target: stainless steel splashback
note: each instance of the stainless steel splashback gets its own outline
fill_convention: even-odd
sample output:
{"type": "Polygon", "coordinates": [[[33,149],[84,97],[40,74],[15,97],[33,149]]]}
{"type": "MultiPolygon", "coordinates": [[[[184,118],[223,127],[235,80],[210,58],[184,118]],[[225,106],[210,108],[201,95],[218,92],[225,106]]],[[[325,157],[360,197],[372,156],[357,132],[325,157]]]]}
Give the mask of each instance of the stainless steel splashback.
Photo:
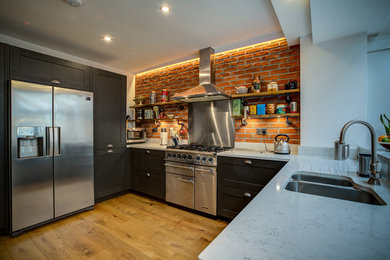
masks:
{"type": "Polygon", "coordinates": [[[232,117],[232,111],[231,100],[222,100],[218,101],[214,101],[193,103],[189,104],[188,112],[189,124],[188,123],[189,141],[190,144],[197,144],[212,145],[226,147],[234,147],[235,135],[234,119],[232,117]]]}

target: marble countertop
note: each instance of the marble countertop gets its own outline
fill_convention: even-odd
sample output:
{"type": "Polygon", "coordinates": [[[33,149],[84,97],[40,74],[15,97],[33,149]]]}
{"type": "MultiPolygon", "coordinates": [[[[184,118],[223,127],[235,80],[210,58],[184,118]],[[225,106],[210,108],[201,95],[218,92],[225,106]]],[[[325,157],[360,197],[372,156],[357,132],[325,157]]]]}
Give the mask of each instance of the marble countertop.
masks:
{"type": "Polygon", "coordinates": [[[252,149],[234,148],[234,149],[227,151],[218,153],[218,156],[235,157],[243,158],[256,159],[274,160],[281,161],[288,161],[292,158],[296,157],[296,155],[286,154],[275,154],[271,152],[267,152],[266,150],[256,149],[252,149]]]}
{"type": "MultiPolygon", "coordinates": [[[[218,153],[217,155],[220,156],[236,157],[254,159],[276,160],[281,161],[287,161],[296,156],[297,155],[289,155],[275,154],[271,152],[267,152],[266,150],[262,149],[255,149],[235,148],[228,151],[218,153]]],[[[165,150],[167,146],[165,145],[160,145],[159,143],[145,142],[147,143],[127,144],[127,148],[153,149],[156,150],[165,150]]]]}
{"type": "Polygon", "coordinates": [[[366,186],[365,179],[356,176],[357,162],[353,160],[338,161],[328,158],[301,156],[290,156],[290,160],[272,180],[199,256],[201,260],[216,259],[390,259],[390,183],[382,179],[382,186],[371,186],[387,204],[386,206],[378,206],[312,195],[289,191],[284,189],[286,183],[294,172],[298,170],[349,176],[357,183],[366,186]]]}
{"type": "Polygon", "coordinates": [[[138,148],[143,149],[160,150],[165,150],[167,146],[165,145],[161,145],[158,143],[137,143],[135,144],[127,144],[126,148],[138,148]]]}

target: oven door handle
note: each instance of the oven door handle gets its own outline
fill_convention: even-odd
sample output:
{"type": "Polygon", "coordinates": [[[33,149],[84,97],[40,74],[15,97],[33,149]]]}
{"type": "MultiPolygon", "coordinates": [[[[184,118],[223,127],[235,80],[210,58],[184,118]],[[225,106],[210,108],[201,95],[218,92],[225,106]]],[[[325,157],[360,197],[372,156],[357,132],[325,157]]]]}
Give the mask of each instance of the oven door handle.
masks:
{"type": "Polygon", "coordinates": [[[197,172],[203,172],[209,174],[215,174],[215,169],[207,169],[209,170],[197,168],[194,170],[197,172]]]}
{"type": "Polygon", "coordinates": [[[191,183],[194,184],[194,182],[191,178],[190,180],[179,177],[177,177],[177,181],[178,180],[185,182],[191,183]]]}
{"type": "Polygon", "coordinates": [[[182,166],[170,164],[166,163],[165,166],[173,167],[176,168],[180,168],[189,170],[193,171],[194,169],[195,168],[191,166],[185,167],[187,166],[182,166]]]}

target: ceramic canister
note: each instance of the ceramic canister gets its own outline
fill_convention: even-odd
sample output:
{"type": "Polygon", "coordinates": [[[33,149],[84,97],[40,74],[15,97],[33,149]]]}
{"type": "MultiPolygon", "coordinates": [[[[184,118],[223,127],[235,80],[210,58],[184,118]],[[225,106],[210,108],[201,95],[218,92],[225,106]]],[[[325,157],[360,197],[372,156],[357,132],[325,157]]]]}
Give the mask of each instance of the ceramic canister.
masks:
{"type": "Polygon", "coordinates": [[[275,114],[275,110],[276,108],[275,104],[269,103],[271,104],[267,104],[266,107],[266,114],[275,114]]]}
{"type": "Polygon", "coordinates": [[[276,107],[276,114],[285,114],[286,112],[286,105],[284,104],[278,104],[276,107]]]}

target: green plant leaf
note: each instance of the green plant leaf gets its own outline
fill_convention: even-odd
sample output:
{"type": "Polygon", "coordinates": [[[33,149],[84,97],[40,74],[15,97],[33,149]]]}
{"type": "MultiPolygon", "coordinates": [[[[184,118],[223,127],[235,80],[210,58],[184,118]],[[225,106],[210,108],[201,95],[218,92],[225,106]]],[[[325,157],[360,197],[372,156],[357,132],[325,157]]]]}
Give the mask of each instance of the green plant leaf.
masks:
{"type": "Polygon", "coordinates": [[[387,117],[384,113],[383,115],[386,119],[387,120],[389,125],[387,126],[390,127],[390,121],[388,117],[387,119],[387,117]]]}
{"type": "Polygon", "coordinates": [[[385,129],[386,134],[389,135],[390,135],[390,121],[386,116],[385,114],[381,115],[383,114],[380,115],[380,120],[383,125],[385,129]],[[385,117],[388,122],[389,120],[389,124],[388,127],[384,121],[383,117],[385,117]]]}

